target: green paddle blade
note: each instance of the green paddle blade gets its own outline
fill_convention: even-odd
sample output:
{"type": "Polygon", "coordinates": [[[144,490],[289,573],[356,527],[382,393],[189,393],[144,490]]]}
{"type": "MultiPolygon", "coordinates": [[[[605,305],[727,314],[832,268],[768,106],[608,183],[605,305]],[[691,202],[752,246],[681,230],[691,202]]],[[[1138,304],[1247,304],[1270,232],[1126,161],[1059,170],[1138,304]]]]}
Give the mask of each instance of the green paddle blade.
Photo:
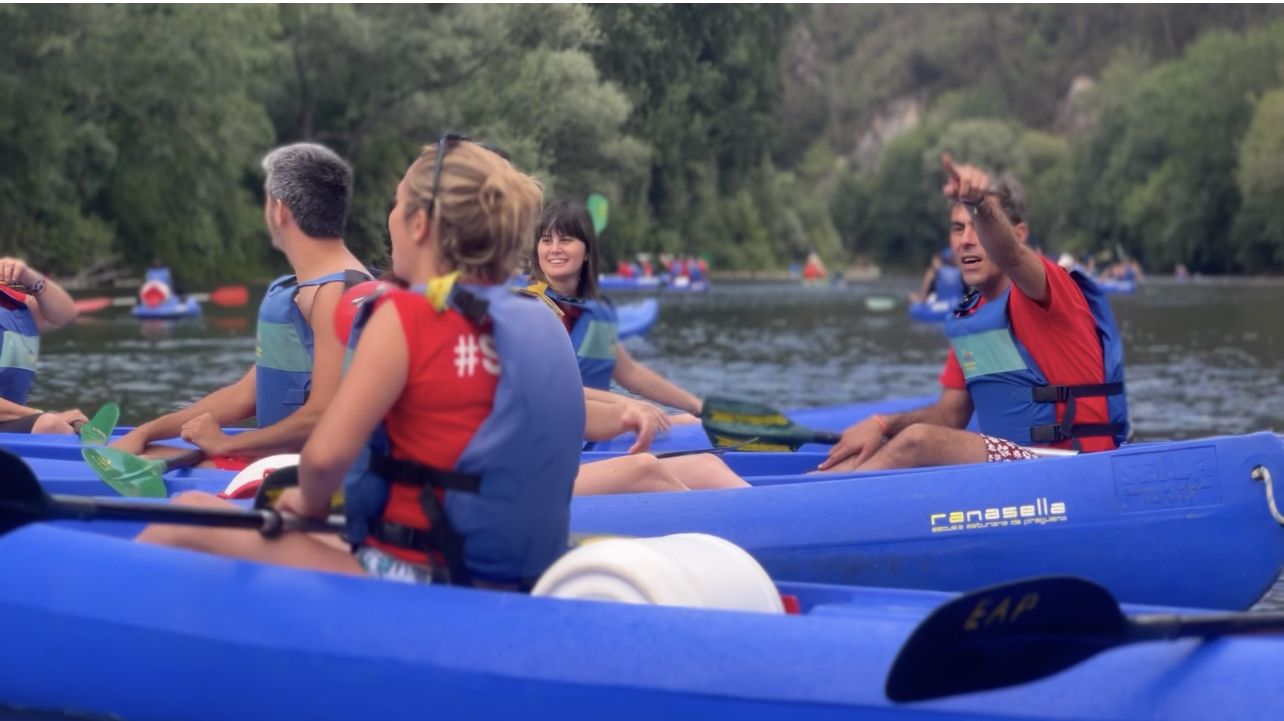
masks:
{"type": "Polygon", "coordinates": [[[701,416],[703,428],[715,448],[743,444],[738,450],[747,451],[794,451],[803,445],[817,440],[815,431],[795,423],[772,407],[748,401],[721,397],[708,397],[703,402],[701,416]]]}
{"type": "Polygon", "coordinates": [[[80,438],[83,445],[90,445],[101,446],[107,443],[119,420],[120,410],[118,405],[112,401],[101,407],[88,422],[82,425],[80,429],[80,438]]]}
{"type": "Polygon", "coordinates": [[[103,447],[85,447],[81,449],[82,456],[97,476],[124,497],[163,498],[169,496],[162,476],[166,466],[164,461],[147,460],[118,449],[103,447]]]}
{"type": "Polygon", "coordinates": [[[599,193],[594,193],[587,197],[586,205],[593,222],[594,230],[595,234],[601,234],[607,226],[609,217],[609,204],[607,198],[603,195],[599,193]]]}

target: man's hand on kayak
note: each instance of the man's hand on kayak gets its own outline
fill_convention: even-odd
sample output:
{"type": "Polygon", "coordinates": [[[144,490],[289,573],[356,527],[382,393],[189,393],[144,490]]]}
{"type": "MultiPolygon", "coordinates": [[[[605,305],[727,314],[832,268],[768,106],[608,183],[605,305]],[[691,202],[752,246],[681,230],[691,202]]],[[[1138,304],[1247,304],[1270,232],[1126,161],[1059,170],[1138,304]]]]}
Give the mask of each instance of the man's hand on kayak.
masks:
{"type": "Polygon", "coordinates": [[[228,439],[227,435],[223,433],[216,419],[209,413],[204,413],[193,418],[182,425],[181,437],[204,451],[209,455],[226,455],[224,447],[228,439]]]}
{"type": "Polygon", "coordinates": [[[874,416],[851,426],[844,431],[839,442],[832,447],[825,461],[820,464],[818,469],[824,471],[848,471],[856,469],[876,452],[884,443],[883,427],[874,416]]]}

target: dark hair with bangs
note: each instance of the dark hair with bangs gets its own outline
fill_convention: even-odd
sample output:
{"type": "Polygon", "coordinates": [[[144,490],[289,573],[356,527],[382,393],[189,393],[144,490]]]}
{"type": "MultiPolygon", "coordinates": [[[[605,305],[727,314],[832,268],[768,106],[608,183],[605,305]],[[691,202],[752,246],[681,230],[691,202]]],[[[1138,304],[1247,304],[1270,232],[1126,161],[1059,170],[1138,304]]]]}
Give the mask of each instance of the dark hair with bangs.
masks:
{"type": "Polygon", "coordinates": [[[591,218],[585,205],[576,201],[559,200],[547,206],[537,225],[530,254],[530,273],[533,279],[549,282],[539,264],[538,249],[540,238],[552,233],[582,241],[586,245],[585,259],[580,271],[576,297],[581,298],[598,298],[598,243],[591,218]]]}

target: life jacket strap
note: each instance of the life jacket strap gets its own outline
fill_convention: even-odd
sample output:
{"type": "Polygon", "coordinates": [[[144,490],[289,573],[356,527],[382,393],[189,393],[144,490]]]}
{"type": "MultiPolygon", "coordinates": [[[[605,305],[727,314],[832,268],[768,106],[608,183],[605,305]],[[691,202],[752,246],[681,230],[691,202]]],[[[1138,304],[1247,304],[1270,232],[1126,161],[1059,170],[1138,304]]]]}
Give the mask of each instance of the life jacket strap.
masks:
{"type": "Polygon", "coordinates": [[[427,488],[433,487],[475,494],[479,493],[481,479],[479,475],[435,468],[411,461],[401,460],[382,454],[376,454],[371,457],[369,466],[371,471],[392,482],[427,488]]]}
{"type": "Polygon", "coordinates": [[[1032,389],[1032,398],[1034,402],[1045,403],[1066,402],[1072,398],[1097,397],[1116,395],[1123,395],[1125,386],[1120,382],[1112,383],[1073,385],[1053,385],[1037,386],[1032,389]]]}
{"type": "Polygon", "coordinates": [[[380,518],[372,523],[370,529],[371,535],[384,543],[425,553],[432,562],[434,582],[452,585],[472,586],[472,580],[464,559],[464,537],[452,527],[446,515],[439,492],[450,490],[476,494],[480,489],[481,476],[436,468],[410,461],[394,459],[384,454],[375,454],[370,458],[370,470],[393,483],[420,487],[420,503],[428,523],[427,528],[417,529],[380,518]]]}
{"type": "Polygon", "coordinates": [[[1126,427],[1123,423],[1108,423],[1106,424],[1083,424],[1069,426],[1070,432],[1065,432],[1066,424],[1050,424],[1030,427],[1031,443],[1055,443],[1090,436],[1114,436],[1123,433],[1126,427]]]}

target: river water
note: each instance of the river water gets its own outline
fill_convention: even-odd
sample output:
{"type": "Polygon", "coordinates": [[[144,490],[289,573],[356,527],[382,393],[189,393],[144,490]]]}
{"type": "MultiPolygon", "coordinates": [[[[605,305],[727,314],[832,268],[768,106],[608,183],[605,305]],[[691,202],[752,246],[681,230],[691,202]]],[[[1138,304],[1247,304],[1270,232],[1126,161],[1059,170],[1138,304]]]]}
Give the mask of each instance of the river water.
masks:
{"type": "MultiPolygon", "coordinates": [[[[718,393],[762,400],[784,407],[813,406],[935,394],[946,347],[941,327],[909,322],[904,297],[917,279],[900,278],[835,287],[804,288],[794,284],[720,284],[707,294],[660,294],[661,316],[646,338],[627,341],[633,353],[658,371],[699,395],[718,393]],[[869,310],[865,299],[886,296],[902,299],[891,311],[869,310]]],[[[1172,283],[1151,282],[1135,295],[1110,297],[1125,340],[1129,402],[1137,440],[1173,439],[1284,428],[1284,341],[1275,330],[1284,318],[1284,283],[1237,281],[1172,283]]],[[[205,318],[179,322],[138,322],[121,309],[85,316],[70,328],[46,335],[33,403],[45,408],[80,407],[88,412],[109,399],[122,403],[122,423],[133,423],[173,409],[239,377],[253,364],[253,304],[239,309],[208,307],[205,318]]]]}

